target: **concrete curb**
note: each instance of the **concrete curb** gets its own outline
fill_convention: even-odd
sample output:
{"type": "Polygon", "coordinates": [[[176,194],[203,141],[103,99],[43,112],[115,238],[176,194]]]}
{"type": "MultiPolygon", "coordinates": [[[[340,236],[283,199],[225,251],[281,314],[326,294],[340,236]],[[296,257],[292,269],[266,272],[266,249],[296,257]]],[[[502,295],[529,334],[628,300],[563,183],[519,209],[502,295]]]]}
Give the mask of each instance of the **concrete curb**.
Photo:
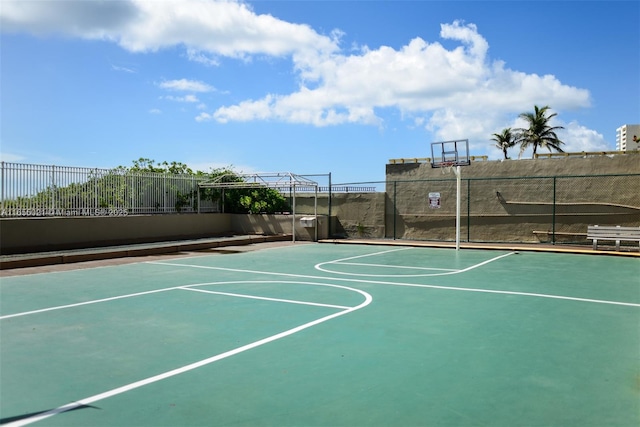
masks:
{"type": "Polygon", "coordinates": [[[137,244],[121,246],[90,248],[75,250],[0,256],[0,270],[61,264],[129,257],[136,257],[184,252],[202,251],[231,246],[240,246],[268,242],[287,241],[292,239],[291,235],[283,234],[281,235],[251,235],[233,236],[205,239],[137,244]]]}

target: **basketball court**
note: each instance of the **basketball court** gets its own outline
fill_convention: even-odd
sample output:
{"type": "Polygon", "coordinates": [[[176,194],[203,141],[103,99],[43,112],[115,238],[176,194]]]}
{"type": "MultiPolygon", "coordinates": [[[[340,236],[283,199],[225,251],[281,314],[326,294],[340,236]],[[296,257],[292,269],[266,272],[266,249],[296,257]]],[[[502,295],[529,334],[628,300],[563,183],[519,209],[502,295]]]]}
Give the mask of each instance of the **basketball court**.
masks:
{"type": "Polygon", "coordinates": [[[637,426],[640,422],[640,264],[636,258],[556,253],[387,246],[350,244],[284,243],[264,249],[158,256],[117,265],[3,277],[0,282],[0,330],[2,343],[0,363],[1,423],[8,426],[177,426],[250,425],[387,426],[391,425],[480,426],[637,426]]]}

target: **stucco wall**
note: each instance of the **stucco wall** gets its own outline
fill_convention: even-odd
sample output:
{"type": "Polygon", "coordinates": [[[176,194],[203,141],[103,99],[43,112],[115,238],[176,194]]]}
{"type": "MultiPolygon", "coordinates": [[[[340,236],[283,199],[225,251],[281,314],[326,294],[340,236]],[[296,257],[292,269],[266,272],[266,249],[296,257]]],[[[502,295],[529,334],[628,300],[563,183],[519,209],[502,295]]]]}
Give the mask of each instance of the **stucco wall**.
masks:
{"type": "MultiPolygon", "coordinates": [[[[473,178],[538,176],[580,175],[595,175],[633,173],[640,173],[640,154],[631,154],[591,157],[583,158],[579,157],[527,159],[496,161],[481,161],[473,162],[468,166],[461,167],[463,178],[473,178]]],[[[453,173],[442,174],[442,170],[432,168],[429,163],[406,163],[402,164],[386,164],[386,181],[417,179],[454,177],[453,173]]]]}
{"type": "MultiPolygon", "coordinates": [[[[590,224],[640,225],[640,181],[637,176],[591,177],[593,175],[640,174],[640,155],[623,155],[581,158],[565,158],[476,162],[461,168],[461,238],[465,240],[491,242],[532,242],[549,239],[544,235],[533,231],[556,231],[556,240],[587,241],[583,235],[590,224]]],[[[455,238],[455,173],[432,168],[428,163],[387,164],[387,187],[388,199],[386,227],[386,236],[407,239],[451,240],[455,238]],[[441,194],[441,208],[429,210],[427,196],[430,191],[441,194]]]]}
{"type": "MultiPolygon", "coordinates": [[[[157,215],[149,215],[117,217],[10,218],[0,219],[0,254],[10,254],[127,244],[204,238],[235,234],[249,234],[268,235],[291,234],[293,222],[291,215],[262,215],[224,214],[209,214],[157,215]]],[[[315,229],[301,225],[301,215],[296,215],[295,228],[297,241],[314,241],[316,237],[315,229]]],[[[318,216],[318,239],[328,238],[328,217],[318,216]]]]}
{"type": "MultiPolygon", "coordinates": [[[[302,226],[301,220],[305,217],[301,214],[297,214],[294,221],[291,215],[243,215],[235,214],[231,216],[231,227],[234,233],[239,234],[263,234],[267,235],[288,234],[292,234],[292,226],[295,226],[296,240],[312,241],[316,241],[316,235],[315,228],[302,226]]],[[[323,239],[328,237],[328,217],[325,215],[318,215],[317,221],[318,231],[318,239],[323,239]]]]}
{"type": "Polygon", "coordinates": [[[0,220],[0,250],[3,254],[78,248],[172,240],[191,238],[200,238],[226,234],[232,231],[230,214],[186,214],[184,215],[148,215],[117,217],[73,217],[51,218],[4,218],[0,220]]]}
{"type": "MultiPolygon", "coordinates": [[[[384,217],[385,203],[385,193],[366,192],[362,193],[331,193],[331,212],[330,237],[362,237],[383,238],[385,231],[384,217]]],[[[300,214],[314,214],[315,194],[303,193],[296,196],[296,212],[300,214]]],[[[329,200],[328,193],[320,193],[317,200],[317,213],[324,216],[329,214],[329,200]]]]}

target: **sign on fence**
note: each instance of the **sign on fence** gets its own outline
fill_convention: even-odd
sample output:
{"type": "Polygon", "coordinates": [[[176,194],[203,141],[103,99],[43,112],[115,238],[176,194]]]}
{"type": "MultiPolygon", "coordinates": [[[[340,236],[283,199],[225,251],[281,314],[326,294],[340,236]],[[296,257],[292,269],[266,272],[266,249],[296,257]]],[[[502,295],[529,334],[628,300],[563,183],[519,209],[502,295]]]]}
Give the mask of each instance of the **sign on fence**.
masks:
{"type": "Polygon", "coordinates": [[[428,195],[429,204],[429,208],[432,209],[439,209],[441,206],[441,196],[439,192],[430,192],[428,195]]]}

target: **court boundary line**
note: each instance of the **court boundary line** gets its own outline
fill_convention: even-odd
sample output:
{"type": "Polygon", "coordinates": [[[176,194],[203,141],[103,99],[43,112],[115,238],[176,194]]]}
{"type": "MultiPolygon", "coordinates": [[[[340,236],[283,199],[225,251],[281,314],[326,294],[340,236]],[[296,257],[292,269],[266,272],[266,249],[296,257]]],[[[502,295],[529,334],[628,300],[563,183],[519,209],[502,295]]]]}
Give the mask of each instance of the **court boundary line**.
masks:
{"type": "MultiPolygon", "coordinates": [[[[355,288],[335,284],[300,282],[299,283],[343,289],[357,293],[364,297],[364,301],[359,304],[289,329],[273,335],[216,355],[137,381],[60,406],[56,408],[16,421],[4,424],[9,427],[19,427],[28,425],[81,407],[88,406],[96,402],[187,372],[210,364],[286,337],[330,320],[358,310],[367,306],[373,301],[373,297],[365,291],[355,288]]],[[[265,282],[263,281],[228,281],[224,282],[214,282],[191,285],[192,286],[203,286],[211,284],[265,282]]],[[[168,288],[160,291],[180,289],[180,287],[168,288]]],[[[118,298],[102,299],[103,300],[112,300],[118,298]]]]}
{"type": "MultiPolygon", "coordinates": [[[[205,269],[243,273],[258,274],[289,277],[303,278],[317,280],[336,280],[356,283],[388,285],[390,286],[411,287],[468,292],[509,295],[553,299],[582,302],[634,307],[640,307],[640,303],[634,303],[618,301],[593,299],[558,295],[515,291],[495,290],[479,288],[466,288],[436,285],[394,282],[375,280],[334,277],[319,276],[298,274],[237,269],[222,267],[205,266],[189,264],[184,264],[154,261],[150,261],[146,264],[159,265],[164,265],[174,267],[205,269]]],[[[484,265],[497,259],[491,259],[480,264],[484,265]]],[[[499,257],[516,254],[516,252],[510,252],[499,257]]],[[[477,265],[472,268],[478,268],[481,265],[477,265]]]]}
{"type": "Polygon", "coordinates": [[[23,312],[16,313],[0,316],[0,320],[24,316],[69,308],[74,308],[80,306],[89,305],[121,299],[168,291],[177,289],[179,287],[168,287],[170,288],[165,288],[154,290],[116,296],[81,302],[57,306],[23,312]]]}

